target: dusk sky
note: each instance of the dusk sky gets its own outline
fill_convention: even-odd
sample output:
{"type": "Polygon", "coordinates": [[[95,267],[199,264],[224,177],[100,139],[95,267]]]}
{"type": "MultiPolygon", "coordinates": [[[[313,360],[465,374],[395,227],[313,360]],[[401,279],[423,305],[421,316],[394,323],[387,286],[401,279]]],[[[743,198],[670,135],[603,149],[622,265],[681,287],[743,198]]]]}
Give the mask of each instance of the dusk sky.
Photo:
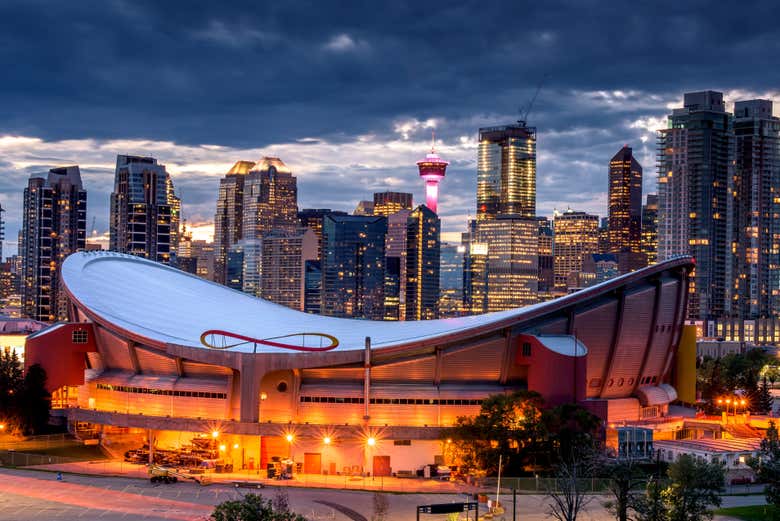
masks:
{"type": "Polygon", "coordinates": [[[624,143],[632,145],[645,173],[645,193],[656,191],[655,130],[663,126],[670,108],[682,105],[682,92],[709,89],[724,91],[729,109],[734,100],[761,97],[780,101],[780,33],[776,2],[633,2],[622,7],[616,2],[432,2],[342,3],[287,1],[268,6],[258,2],[189,2],[3,0],[0,5],[0,203],[6,210],[5,254],[13,254],[21,222],[22,192],[30,175],[63,164],[79,164],[88,194],[88,226],[106,234],[116,153],[151,155],[166,164],[183,203],[184,218],[206,236],[213,217],[219,179],[236,160],[256,160],[265,154],[282,157],[298,178],[299,206],[350,210],[377,190],[411,191],[423,203],[423,187],[414,163],[426,154],[435,127],[439,154],[452,163],[441,185],[439,208],[445,232],[461,232],[475,205],[477,128],[512,123],[545,79],[528,121],[539,129],[537,212],[543,216],[567,207],[606,214],[607,162],[624,143]]]}

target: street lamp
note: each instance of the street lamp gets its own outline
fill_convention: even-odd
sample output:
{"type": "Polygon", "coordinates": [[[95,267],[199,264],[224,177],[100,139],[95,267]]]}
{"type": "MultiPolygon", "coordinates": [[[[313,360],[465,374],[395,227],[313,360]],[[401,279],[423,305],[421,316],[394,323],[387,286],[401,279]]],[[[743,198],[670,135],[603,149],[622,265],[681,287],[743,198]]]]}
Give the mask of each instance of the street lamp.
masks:
{"type": "Polygon", "coordinates": [[[367,445],[372,447],[375,446],[376,442],[376,439],[373,437],[369,437],[367,440],[367,445]]]}

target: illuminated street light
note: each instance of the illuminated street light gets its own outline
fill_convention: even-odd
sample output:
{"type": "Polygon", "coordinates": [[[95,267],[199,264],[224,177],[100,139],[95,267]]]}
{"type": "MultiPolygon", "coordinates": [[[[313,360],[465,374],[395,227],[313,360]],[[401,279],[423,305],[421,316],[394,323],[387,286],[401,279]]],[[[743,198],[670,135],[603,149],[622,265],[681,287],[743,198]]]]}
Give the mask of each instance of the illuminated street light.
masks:
{"type": "Polygon", "coordinates": [[[219,431],[215,431],[217,430],[214,431],[213,430],[211,434],[213,439],[214,437],[215,439],[219,437],[219,431]]]}
{"type": "Polygon", "coordinates": [[[7,426],[3,423],[0,423],[0,431],[4,431],[6,427],[7,426]]]}
{"type": "Polygon", "coordinates": [[[292,443],[294,438],[295,437],[291,434],[287,434],[286,437],[286,439],[288,443],[292,443]]]}
{"type": "Polygon", "coordinates": [[[239,444],[238,443],[234,443],[233,448],[233,449],[237,449],[239,448],[239,444]]]}
{"type": "Polygon", "coordinates": [[[367,445],[372,447],[375,446],[376,442],[376,439],[373,437],[369,437],[367,440],[367,445]]]}
{"type": "Polygon", "coordinates": [[[329,436],[325,436],[327,437],[324,437],[323,442],[325,445],[329,445],[331,442],[331,438],[329,436]]]}
{"type": "Polygon", "coordinates": [[[226,448],[226,445],[223,444],[219,446],[219,450],[222,452],[225,452],[226,448]]]}

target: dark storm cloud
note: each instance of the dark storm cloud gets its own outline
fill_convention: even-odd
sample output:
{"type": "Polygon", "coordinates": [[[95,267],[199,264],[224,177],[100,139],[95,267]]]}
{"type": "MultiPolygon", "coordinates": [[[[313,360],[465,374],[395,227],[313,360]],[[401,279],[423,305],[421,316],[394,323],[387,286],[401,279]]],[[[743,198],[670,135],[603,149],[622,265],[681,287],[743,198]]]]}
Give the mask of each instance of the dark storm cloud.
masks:
{"type": "MultiPolygon", "coordinates": [[[[658,122],[683,91],[709,88],[766,93],[777,87],[780,71],[774,65],[780,46],[774,1],[712,4],[704,1],[635,3],[597,2],[423,2],[351,3],[292,1],[278,3],[190,1],[186,2],[9,0],[0,3],[0,64],[5,72],[0,87],[0,134],[40,138],[48,142],[70,139],[171,141],[179,145],[211,144],[240,149],[259,149],[314,138],[333,145],[351,143],[368,134],[377,141],[399,138],[398,122],[438,120],[437,135],[448,146],[474,137],[478,126],[512,122],[544,77],[544,84],[529,119],[539,127],[539,211],[567,204],[597,210],[606,188],[606,162],[625,141],[633,145],[645,167],[647,189],[654,188],[652,132],[643,121],[658,122]]],[[[300,179],[302,206],[353,208],[358,198],[368,198],[370,189],[418,187],[412,170],[391,164],[369,170],[347,169],[334,178],[331,164],[300,179]],[[381,179],[406,177],[400,187],[383,186],[381,179]]],[[[453,218],[473,211],[474,163],[457,156],[442,192],[443,205],[453,218]]],[[[205,219],[213,212],[215,180],[175,178],[191,213],[205,219]]],[[[103,165],[81,167],[91,185],[90,210],[104,223],[110,179],[103,165]]],[[[0,165],[4,179],[0,187],[0,203],[8,207],[20,204],[19,169],[0,165]]],[[[425,141],[430,129],[422,125],[405,133],[409,140],[425,141]]],[[[85,160],[63,153],[50,162],[85,160]]],[[[8,211],[9,231],[19,211],[8,211]]]]}

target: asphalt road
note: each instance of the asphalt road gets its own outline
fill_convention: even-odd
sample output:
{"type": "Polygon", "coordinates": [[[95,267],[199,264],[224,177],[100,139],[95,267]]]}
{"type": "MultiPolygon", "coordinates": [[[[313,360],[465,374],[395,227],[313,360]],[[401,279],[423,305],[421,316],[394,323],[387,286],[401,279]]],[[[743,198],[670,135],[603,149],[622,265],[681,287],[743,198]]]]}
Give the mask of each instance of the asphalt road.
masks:
{"type": "MultiPolygon", "coordinates": [[[[57,481],[55,473],[23,470],[0,469],[0,521],[19,521],[31,519],[60,520],[95,520],[110,521],[207,520],[215,505],[226,500],[238,498],[249,492],[256,492],[269,499],[279,493],[278,489],[268,488],[258,491],[217,484],[204,487],[191,483],[164,484],[154,485],[145,480],[128,478],[75,475],[65,474],[62,481],[57,481]]],[[[312,521],[356,521],[371,520],[374,508],[374,493],[325,489],[285,488],[291,509],[312,521]]],[[[465,497],[452,494],[386,494],[389,508],[386,519],[394,521],[416,520],[416,505],[463,501],[465,497]]],[[[546,498],[539,496],[518,495],[517,521],[546,521],[546,498]]],[[[602,497],[594,496],[581,520],[585,521],[610,519],[601,505],[602,497]]],[[[737,506],[763,503],[763,496],[726,496],[723,506],[737,506]]],[[[509,506],[505,516],[506,521],[512,520],[511,496],[502,496],[502,500],[509,506]]],[[[421,521],[444,521],[446,516],[422,515],[421,521]]]]}

